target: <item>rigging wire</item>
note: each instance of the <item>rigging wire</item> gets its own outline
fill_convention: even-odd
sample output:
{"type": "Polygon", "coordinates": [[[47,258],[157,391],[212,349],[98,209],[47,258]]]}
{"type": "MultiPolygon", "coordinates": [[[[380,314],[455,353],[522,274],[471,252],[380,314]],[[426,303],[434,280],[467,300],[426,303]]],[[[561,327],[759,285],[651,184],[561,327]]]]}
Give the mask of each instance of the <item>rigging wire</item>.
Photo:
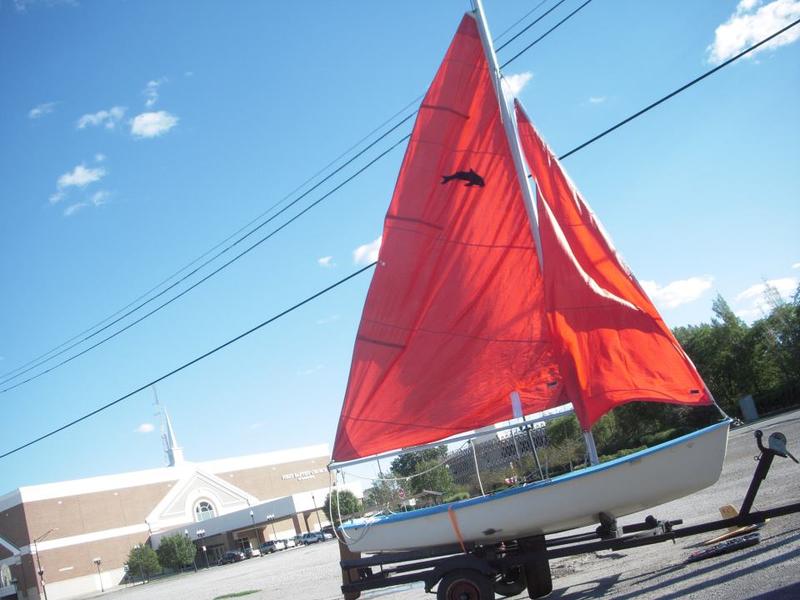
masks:
{"type": "Polygon", "coordinates": [[[396,141],[390,148],[385,150],[355,173],[318,199],[313,202],[282,224],[210,273],[176,295],[105,338],[34,375],[7,387],[0,389],[0,394],[6,393],[40,377],[70,362],[119,335],[167,306],[203,283],[266,241],[337,191],[352,180],[410,138],[410,134],[396,141]]]}
{"type": "Polygon", "coordinates": [[[277,314],[233,338],[202,354],[163,375],[104,405],[38,437],[0,455],[0,459],[5,458],[30,446],[54,435],[87,419],[113,406],[187,368],[261,329],[267,325],[290,313],[352,279],[376,265],[377,261],[363,267],[277,314]]]}
{"type": "MultiPolygon", "coordinates": [[[[119,403],[152,385],[156,384],[213,354],[313,300],[375,266],[378,262],[373,262],[280,313],[217,347],[125,395],[38,437],[0,455],[0,460],[52,436],[97,414],[119,403]]],[[[563,155],[559,159],[563,159],[580,150],[614,130],[647,112],[651,109],[695,84],[717,71],[739,59],[800,23],[798,19],[780,30],[748,48],[642,110],[563,155]]],[[[409,135],[399,141],[395,146],[410,138],[409,135]]]]}
{"type": "MultiPolygon", "coordinates": [[[[0,387],[47,363],[100,334],[165,294],[194,275],[254,233],[350,164],[416,114],[416,109],[354,156],[324,178],[283,209],[170,285],[145,301],[133,306],[138,302],[216,250],[272,211],[370,137],[423,98],[424,94],[414,99],[298,186],[283,198],[219,243],[111,315],[28,362],[12,370],[0,375],[0,387]]],[[[74,356],[46,370],[15,385],[0,389],[0,394],[4,393],[46,374],[97,347],[163,308],[163,304],[141,318],[74,356]]],[[[547,0],[541,2],[499,35],[500,38],[543,5],[547,0]]],[[[529,29],[565,0],[561,0],[552,8],[528,25],[501,48],[529,29]]],[[[537,40],[523,51],[528,50],[540,40],[537,40]]],[[[165,304],[168,304],[184,294],[182,293],[165,304]]],[[[209,278],[205,277],[198,284],[209,278]]],[[[190,289],[198,286],[194,284],[190,289]]]]}

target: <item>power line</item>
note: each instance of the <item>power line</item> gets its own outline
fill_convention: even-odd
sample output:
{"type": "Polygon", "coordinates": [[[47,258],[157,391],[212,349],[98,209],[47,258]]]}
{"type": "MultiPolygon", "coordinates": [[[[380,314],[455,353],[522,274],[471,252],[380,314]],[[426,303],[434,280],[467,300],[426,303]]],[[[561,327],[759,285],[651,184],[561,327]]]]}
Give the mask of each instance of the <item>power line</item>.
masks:
{"type": "MultiPolygon", "coordinates": [[[[495,51],[499,52],[544,18],[564,2],[567,0],[561,0],[539,17],[530,23],[511,38],[498,47],[495,51]]],[[[534,10],[542,5],[545,2],[541,2],[534,10]]],[[[498,38],[502,36],[502,33],[498,38]]]]}
{"type": "Polygon", "coordinates": [[[640,116],[699,82],[728,65],[770,41],[800,23],[800,18],[770,36],[753,45],[717,66],[713,68],[640,110],[566,153],[558,158],[561,160],[584,148],[640,116]]]}
{"type": "Polygon", "coordinates": [[[586,0],[585,2],[566,16],[547,31],[500,66],[501,69],[504,68],[541,41],[571,18],[591,2],[593,0],[586,0]]]}
{"type": "MultiPolygon", "coordinates": [[[[329,291],[377,264],[373,262],[341,280],[255,327],[168,373],[105,405],[39,437],[0,455],[0,459],[4,458],[47,438],[91,417],[132,396],[142,390],[161,381],[233,343],[329,291]]],[[[700,81],[709,75],[740,58],[800,23],[800,18],[784,28],[745,50],[711,70],[623,121],[608,130],[561,156],[559,160],[563,159],[594,142],[615,129],[639,116],[654,107],[700,81]]],[[[404,141],[410,138],[410,134],[400,140],[392,147],[352,176],[351,179],[370,166],[382,156],[404,141]]],[[[303,210],[310,210],[312,205],[303,210]]],[[[303,213],[300,213],[293,218],[297,218],[303,213]]],[[[288,222],[281,227],[287,226],[288,222]]],[[[318,203],[323,200],[319,198],[318,203]]]]}
{"type": "MultiPolygon", "coordinates": [[[[66,353],[70,350],[92,339],[133,314],[181,284],[270,222],[346,167],[416,114],[416,110],[408,115],[354,156],[332,172],[280,211],[155,295],[138,304],[138,302],[210,254],[269,213],[382,128],[422,99],[422,94],[394,114],[325,166],[265,211],[212,248],[156,285],[116,312],[28,362],[0,376],[0,386],[4,385],[66,353]]],[[[141,318],[76,355],[49,368],[37,375],[0,390],[0,394],[4,393],[46,374],[97,347],[143,320],[164,306],[162,305],[141,318]]],[[[562,0],[531,23],[504,44],[501,49],[529,29],[566,0],[562,0]]],[[[544,4],[548,0],[543,0],[536,6],[497,37],[501,37],[544,4]]],[[[184,294],[183,293],[166,303],[168,304],[184,294]]],[[[530,49],[536,42],[524,50],[530,49]]],[[[208,279],[206,276],[199,283],[208,279]]],[[[194,284],[190,289],[198,286],[194,284]]]]}
{"type": "MultiPolygon", "coordinates": [[[[156,295],[132,309],[93,333],[89,333],[125,311],[229,241],[268,214],[309,183],[414,104],[420,100],[421,95],[363,137],[357,142],[282,198],[249,222],[207,251],[111,315],[28,362],[12,370],[0,375],[0,386],[13,380],[92,338],[148,304],[184,281],[215,260],[275,218],[280,215],[282,211],[265,221],[192,271],[156,295]],[[82,337],[73,345],[68,344],[82,337]],[[70,345],[60,352],[56,352],[68,345],[70,345]]],[[[292,202],[287,208],[306,196],[350,164],[412,117],[413,113],[406,117],[362,150],[292,202]]]]}
{"type": "Polygon", "coordinates": [[[0,390],[0,394],[6,393],[40,377],[78,358],[119,335],[174,302],[218,273],[254,249],[286,227],[359,175],[404,142],[410,138],[410,133],[396,142],[348,178],[285,222],[207,275],[179,293],[115,332],[92,345],[41,371],[32,376],[0,390]]]}
{"type": "MultiPolygon", "coordinates": [[[[524,20],[538,10],[541,6],[545,4],[548,0],[542,0],[542,1],[512,24],[495,37],[495,42],[502,38],[507,34],[515,27],[524,20]]],[[[519,33],[510,40],[506,44],[515,39],[519,36],[519,33]]],[[[534,23],[527,26],[523,31],[529,29],[534,23]]],[[[502,48],[497,48],[496,51],[498,51],[502,48]]]]}
{"type": "Polygon", "coordinates": [[[230,345],[246,337],[282,317],[288,314],[348,281],[376,265],[375,261],[329,286],[323,289],[235,337],[174,369],[167,373],[104,405],[36,438],[0,455],[0,460],[7,457],[96,415],[129,398],[141,391],[164,380],[225,348],[230,345]]]}
{"type": "MultiPolygon", "coordinates": [[[[47,358],[20,371],[15,375],[0,381],[1,386],[37,368],[83,343],[95,337],[165,294],[197,273],[212,262],[239,244],[289,209],[340,171],[358,158],[411,118],[413,114],[406,117],[350,159],[346,163],[247,233],[158,293],[90,334],[56,352],[47,358]]],[[[309,209],[305,209],[295,217],[244,251],[167,302],[108,337],[71,357],[35,375],[13,385],[0,389],[0,394],[7,392],[50,372],[110,340],[190,291],[237,260],[290,223],[309,209]]],[[[320,199],[312,203],[309,208],[314,206],[353,179],[355,176],[351,176],[320,199]]],[[[366,165],[370,166],[387,154],[388,150],[366,165]]],[[[364,171],[366,167],[357,171],[357,175],[364,171]]],[[[397,146],[398,141],[390,150],[397,146]]]]}

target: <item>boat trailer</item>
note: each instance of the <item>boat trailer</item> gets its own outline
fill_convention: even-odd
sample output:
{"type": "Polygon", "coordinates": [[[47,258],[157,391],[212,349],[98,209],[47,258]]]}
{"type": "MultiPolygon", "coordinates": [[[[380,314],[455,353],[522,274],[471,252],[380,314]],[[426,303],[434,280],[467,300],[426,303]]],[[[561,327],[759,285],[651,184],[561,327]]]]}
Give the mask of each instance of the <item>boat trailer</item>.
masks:
{"type": "MultiPolygon", "coordinates": [[[[776,456],[798,460],[787,451],[785,435],[776,432],[770,436],[767,446],[762,444],[763,433],[758,429],[754,433],[760,454],[754,474],[740,509],[736,516],[684,527],[682,520],[660,521],[649,515],[642,523],[619,526],[614,518],[603,513],[598,514],[600,523],[595,532],[549,537],[542,535],[484,545],[474,544],[457,544],[407,551],[375,554],[365,557],[350,551],[340,540],[341,566],[343,582],[341,588],[345,600],[357,600],[364,591],[423,581],[425,592],[430,593],[436,587],[437,600],[482,600],[495,599],[495,593],[508,598],[527,590],[530,598],[540,598],[550,593],[553,589],[549,560],[604,550],[621,550],[659,543],[727,528],[745,528],[763,525],[768,519],[800,512],[800,502],[785,505],[762,511],[751,511],[756,495],[776,456]]],[[[758,542],[751,537],[741,536],[748,546],[758,542]]],[[[725,551],[734,548],[729,541],[719,545],[725,551]]]]}

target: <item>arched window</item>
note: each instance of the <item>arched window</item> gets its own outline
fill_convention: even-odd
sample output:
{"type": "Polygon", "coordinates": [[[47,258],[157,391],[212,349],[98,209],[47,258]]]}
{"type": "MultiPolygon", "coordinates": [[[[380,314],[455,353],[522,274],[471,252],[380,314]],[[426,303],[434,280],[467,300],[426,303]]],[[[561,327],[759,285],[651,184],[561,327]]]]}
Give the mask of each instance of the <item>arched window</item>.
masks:
{"type": "Polygon", "coordinates": [[[195,514],[195,519],[197,523],[203,521],[216,517],[216,512],[214,506],[209,502],[204,500],[197,503],[194,510],[195,514]]]}

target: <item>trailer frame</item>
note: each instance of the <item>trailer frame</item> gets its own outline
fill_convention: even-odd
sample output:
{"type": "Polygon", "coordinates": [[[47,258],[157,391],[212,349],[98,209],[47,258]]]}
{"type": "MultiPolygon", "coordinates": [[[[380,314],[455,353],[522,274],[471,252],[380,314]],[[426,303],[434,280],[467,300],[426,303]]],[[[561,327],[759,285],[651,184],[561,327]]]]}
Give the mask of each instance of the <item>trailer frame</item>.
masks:
{"type": "Polygon", "coordinates": [[[623,550],[669,541],[722,529],[761,525],[769,519],[800,512],[800,501],[765,510],[752,511],[753,502],[776,456],[797,461],[785,448],[785,435],[773,433],[767,446],[762,444],[763,432],[757,429],[754,434],[760,453],[755,471],[737,516],[683,527],[683,520],[661,521],[650,515],[643,522],[619,526],[616,519],[601,512],[598,516],[600,524],[594,532],[566,535],[547,536],[541,535],[483,545],[473,543],[457,544],[414,550],[373,554],[365,557],[351,551],[340,541],[341,561],[343,583],[341,587],[345,600],[356,600],[364,591],[423,581],[425,590],[429,594],[438,583],[437,596],[439,600],[461,597],[473,600],[493,599],[495,592],[505,596],[516,595],[527,589],[530,598],[539,598],[553,591],[549,560],[604,550],[623,550]]]}

